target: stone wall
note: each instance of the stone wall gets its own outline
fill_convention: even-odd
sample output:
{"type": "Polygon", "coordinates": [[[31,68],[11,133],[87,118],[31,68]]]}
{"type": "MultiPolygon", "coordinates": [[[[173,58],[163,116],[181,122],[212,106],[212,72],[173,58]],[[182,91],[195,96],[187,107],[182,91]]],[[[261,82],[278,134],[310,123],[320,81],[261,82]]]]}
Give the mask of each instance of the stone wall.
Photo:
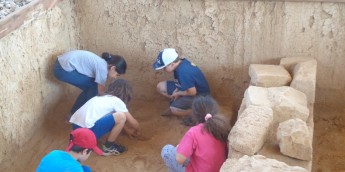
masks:
{"type": "Polygon", "coordinates": [[[31,11],[19,11],[4,20],[0,21],[1,28],[9,27],[5,30],[1,30],[6,32],[22,19],[23,24],[17,26],[19,27],[0,39],[0,76],[1,80],[0,85],[0,148],[0,162],[7,158],[11,158],[12,152],[20,152],[23,145],[29,140],[44,121],[53,107],[66,96],[67,91],[63,91],[63,86],[53,78],[51,69],[57,55],[65,51],[77,48],[79,40],[74,20],[75,16],[73,9],[73,5],[68,1],[64,1],[57,6],[51,8],[36,0],[30,7],[31,11]],[[12,23],[7,21],[12,19],[12,23]]]}

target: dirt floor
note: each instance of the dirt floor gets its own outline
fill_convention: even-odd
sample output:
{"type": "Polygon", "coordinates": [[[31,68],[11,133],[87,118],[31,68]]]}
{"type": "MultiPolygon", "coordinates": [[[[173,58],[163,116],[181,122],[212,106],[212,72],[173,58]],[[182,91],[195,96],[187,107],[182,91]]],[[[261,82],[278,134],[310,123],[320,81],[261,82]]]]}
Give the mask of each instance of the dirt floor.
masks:
{"type": "MultiPolygon", "coordinates": [[[[144,134],[147,140],[141,140],[129,139],[125,134],[119,137],[118,142],[128,147],[129,151],[119,156],[105,157],[92,154],[85,164],[90,166],[96,172],[118,171],[119,172],[141,172],[145,171],[154,172],[163,172],[167,171],[160,156],[160,151],[163,146],[169,143],[175,146],[188,128],[180,124],[181,119],[174,117],[161,117],[160,113],[164,111],[169,103],[162,101],[151,102],[139,101],[133,101],[129,108],[130,111],[140,123],[144,134]]],[[[66,149],[68,142],[68,135],[70,131],[70,125],[65,122],[66,116],[71,103],[60,103],[55,109],[54,112],[46,116],[46,122],[40,131],[26,144],[25,148],[19,150],[3,163],[1,164],[0,171],[35,171],[42,157],[49,152],[55,149],[66,149]]],[[[342,145],[345,143],[345,123],[344,110],[336,110],[316,104],[315,109],[314,152],[313,171],[321,172],[332,171],[345,171],[345,146],[342,145]]],[[[221,107],[222,113],[231,118],[232,113],[231,102],[225,102],[221,107]]],[[[105,140],[99,140],[99,145],[105,140]]]]}

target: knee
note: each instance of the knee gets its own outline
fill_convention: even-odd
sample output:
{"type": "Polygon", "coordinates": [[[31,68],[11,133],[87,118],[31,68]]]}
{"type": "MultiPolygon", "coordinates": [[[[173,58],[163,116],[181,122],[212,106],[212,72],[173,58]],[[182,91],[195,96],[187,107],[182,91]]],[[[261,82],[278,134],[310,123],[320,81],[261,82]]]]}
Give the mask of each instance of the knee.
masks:
{"type": "Polygon", "coordinates": [[[125,123],[126,121],[126,117],[125,113],[121,112],[116,112],[112,114],[114,115],[113,116],[115,120],[116,124],[121,123],[125,123]]]}
{"type": "Polygon", "coordinates": [[[168,144],[164,146],[161,151],[161,156],[163,160],[164,158],[164,160],[171,156],[171,151],[172,153],[175,147],[172,145],[168,144]]]}
{"type": "Polygon", "coordinates": [[[156,88],[159,93],[160,93],[165,90],[166,90],[166,81],[163,81],[158,83],[156,88]]]}

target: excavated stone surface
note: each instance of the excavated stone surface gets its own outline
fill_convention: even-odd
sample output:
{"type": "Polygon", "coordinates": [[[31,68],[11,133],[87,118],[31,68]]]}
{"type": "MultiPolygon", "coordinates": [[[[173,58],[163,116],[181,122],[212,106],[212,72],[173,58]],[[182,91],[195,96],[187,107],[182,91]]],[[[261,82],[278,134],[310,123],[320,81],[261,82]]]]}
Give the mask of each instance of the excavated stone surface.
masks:
{"type": "Polygon", "coordinates": [[[281,122],[293,118],[299,118],[305,121],[308,119],[309,113],[309,109],[308,111],[306,96],[301,92],[293,88],[285,86],[281,87],[276,87],[266,88],[253,86],[249,86],[245,92],[245,96],[246,106],[247,107],[251,105],[262,106],[268,106],[272,108],[274,112],[274,121],[281,122]]]}
{"type": "Polygon", "coordinates": [[[314,58],[305,56],[298,56],[294,57],[289,57],[281,58],[280,61],[280,65],[283,66],[293,77],[293,72],[295,67],[298,63],[307,61],[314,60],[314,58]]]}
{"type": "Polygon", "coordinates": [[[290,83],[292,78],[291,77],[289,73],[284,67],[277,65],[273,65],[255,64],[251,64],[249,67],[249,75],[251,79],[250,81],[251,85],[263,87],[273,87],[286,86],[290,83]]]}
{"type": "Polygon", "coordinates": [[[248,106],[240,116],[231,131],[228,138],[230,146],[237,151],[249,155],[254,155],[263,145],[266,140],[267,134],[273,121],[273,112],[270,107],[262,106],[248,106]]]}
{"type": "Polygon", "coordinates": [[[294,76],[290,86],[295,89],[305,93],[306,96],[309,104],[314,104],[315,100],[316,86],[316,80],[317,64],[316,60],[308,60],[310,61],[301,62],[296,65],[293,72],[293,76],[294,76]]]}
{"type": "Polygon", "coordinates": [[[312,160],[312,139],[311,134],[309,131],[306,123],[300,119],[296,118],[297,119],[291,119],[280,123],[277,132],[277,138],[279,142],[280,152],[291,157],[303,160],[312,160]]]}
{"type": "Polygon", "coordinates": [[[270,159],[260,155],[248,156],[246,155],[239,159],[227,159],[225,163],[221,166],[220,172],[307,172],[307,170],[301,167],[295,166],[290,166],[283,162],[278,161],[274,159],[270,159]]]}

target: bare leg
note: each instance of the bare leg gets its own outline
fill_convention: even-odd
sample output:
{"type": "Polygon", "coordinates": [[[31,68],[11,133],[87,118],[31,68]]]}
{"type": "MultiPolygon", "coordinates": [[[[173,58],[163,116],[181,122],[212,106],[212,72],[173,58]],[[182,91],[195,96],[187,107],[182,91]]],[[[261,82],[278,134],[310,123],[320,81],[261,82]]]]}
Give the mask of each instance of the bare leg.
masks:
{"type": "Polygon", "coordinates": [[[126,117],[125,113],[120,112],[116,112],[112,114],[114,115],[113,116],[115,120],[115,125],[112,129],[107,139],[108,142],[115,142],[115,141],[122,130],[126,121],[126,117]]]}
{"type": "Polygon", "coordinates": [[[162,81],[158,83],[157,86],[157,91],[162,95],[165,97],[169,98],[170,99],[172,98],[170,97],[172,96],[168,95],[167,90],[167,83],[166,81],[162,81]]]}

